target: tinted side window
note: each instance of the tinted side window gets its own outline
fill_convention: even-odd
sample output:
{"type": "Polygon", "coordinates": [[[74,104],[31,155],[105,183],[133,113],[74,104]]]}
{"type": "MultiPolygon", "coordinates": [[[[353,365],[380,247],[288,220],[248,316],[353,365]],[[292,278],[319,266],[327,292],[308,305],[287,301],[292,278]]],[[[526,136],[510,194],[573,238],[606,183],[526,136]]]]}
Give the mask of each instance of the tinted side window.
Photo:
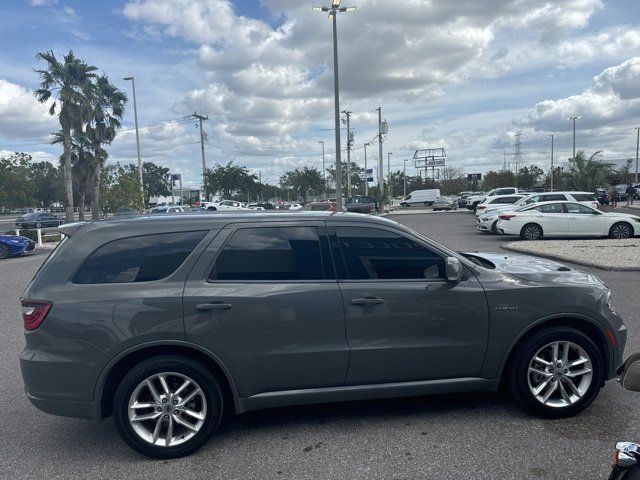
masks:
{"type": "Polygon", "coordinates": [[[257,281],[274,280],[319,280],[324,279],[318,232],[316,227],[258,227],[256,228],[243,228],[236,231],[228,242],[223,247],[209,276],[209,280],[253,280],[257,281]]]}
{"type": "Polygon", "coordinates": [[[420,244],[401,235],[381,229],[362,227],[336,227],[336,231],[349,279],[435,279],[444,278],[445,270],[443,257],[420,244]]]}
{"type": "Polygon", "coordinates": [[[567,200],[566,196],[563,194],[546,194],[540,196],[540,200],[538,200],[542,202],[547,201],[563,201],[567,200]]]}
{"type": "Polygon", "coordinates": [[[97,249],[82,265],[73,278],[72,282],[80,284],[117,283],[140,282],[158,280],[166,277],[173,273],[183,262],[205,235],[206,231],[186,232],[159,234],[131,237],[113,241],[106,244],[97,249]]]}
{"type": "Polygon", "coordinates": [[[595,202],[596,200],[595,195],[591,194],[572,194],[573,198],[577,201],[581,202],[582,201],[590,201],[595,202]]]}
{"type": "Polygon", "coordinates": [[[546,204],[548,205],[543,205],[536,208],[539,212],[544,213],[564,213],[563,206],[563,204],[546,204]]]}

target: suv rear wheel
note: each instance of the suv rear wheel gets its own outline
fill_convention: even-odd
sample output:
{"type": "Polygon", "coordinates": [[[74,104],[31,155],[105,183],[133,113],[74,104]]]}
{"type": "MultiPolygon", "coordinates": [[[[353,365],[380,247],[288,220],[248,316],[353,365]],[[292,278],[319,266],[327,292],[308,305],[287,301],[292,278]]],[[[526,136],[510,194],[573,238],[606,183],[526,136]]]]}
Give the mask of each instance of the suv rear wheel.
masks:
{"type": "Polygon", "coordinates": [[[582,411],[594,400],[603,384],[605,375],[602,355],[592,340],[582,332],[568,327],[554,327],[534,333],[514,353],[514,360],[511,366],[509,382],[512,393],[518,402],[529,411],[542,417],[555,418],[570,417],[582,411]]]}
{"type": "Polygon", "coordinates": [[[113,408],[116,425],[121,436],[132,449],[146,456],[161,459],[175,458],[191,454],[202,446],[213,435],[219,424],[222,416],[223,402],[221,391],[215,376],[199,363],[187,358],[178,356],[160,356],[150,358],[133,367],[125,376],[116,390],[113,408]]]}

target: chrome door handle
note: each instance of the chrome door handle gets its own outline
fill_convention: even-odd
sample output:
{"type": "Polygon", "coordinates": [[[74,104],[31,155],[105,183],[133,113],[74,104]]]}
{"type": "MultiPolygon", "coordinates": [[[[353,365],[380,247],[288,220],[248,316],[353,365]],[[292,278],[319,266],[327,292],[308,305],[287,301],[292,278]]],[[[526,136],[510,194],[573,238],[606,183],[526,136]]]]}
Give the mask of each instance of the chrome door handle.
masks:
{"type": "Polygon", "coordinates": [[[228,303],[205,303],[203,304],[197,304],[195,308],[196,308],[197,311],[203,311],[222,310],[226,310],[231,309],[232,305],[228,303]]]}
{"type": "Polygon", "coordinates": [[[384,300],[380,298],[372,297],[369,297],[365,298],[356,298],[351,300],[352,305],[375,305],[384,303],[384,300]]]}

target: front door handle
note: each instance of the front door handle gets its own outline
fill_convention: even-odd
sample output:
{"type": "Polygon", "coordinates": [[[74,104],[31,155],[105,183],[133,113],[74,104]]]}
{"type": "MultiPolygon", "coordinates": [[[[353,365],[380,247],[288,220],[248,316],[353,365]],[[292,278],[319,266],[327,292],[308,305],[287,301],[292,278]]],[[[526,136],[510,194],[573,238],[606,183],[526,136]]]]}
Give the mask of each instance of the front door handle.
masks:
{"type": "Polygon", "coordinates": [[[197,311],[205,311],[222,310],[226,310],[231,309],[232,305],[228,303],[205,303],[203,304],[197,304],[195,308],[196,308],[197,311]]]}
{"type": "Polygon", "coordinates": [[[384,300],[380,298],[372,297],[368,297],[364,298],[356,298],[351,300],[352,305],[375,305],[384,303],[384,300]]]}

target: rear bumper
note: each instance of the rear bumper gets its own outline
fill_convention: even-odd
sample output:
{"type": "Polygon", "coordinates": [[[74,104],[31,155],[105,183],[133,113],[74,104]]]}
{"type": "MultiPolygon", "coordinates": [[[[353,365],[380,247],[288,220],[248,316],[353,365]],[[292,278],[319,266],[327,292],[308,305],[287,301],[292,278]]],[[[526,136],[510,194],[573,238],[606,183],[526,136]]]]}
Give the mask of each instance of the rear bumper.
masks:
{"type": "Polygon", "coordinates": [[[31,403],[39,410],[46,413],[59,416],[90,419],[97,419],[94,402],[90,401],[80,401],[53,399],[44,398],[33,396],[26,392],[27,397],[31,403]]]}

